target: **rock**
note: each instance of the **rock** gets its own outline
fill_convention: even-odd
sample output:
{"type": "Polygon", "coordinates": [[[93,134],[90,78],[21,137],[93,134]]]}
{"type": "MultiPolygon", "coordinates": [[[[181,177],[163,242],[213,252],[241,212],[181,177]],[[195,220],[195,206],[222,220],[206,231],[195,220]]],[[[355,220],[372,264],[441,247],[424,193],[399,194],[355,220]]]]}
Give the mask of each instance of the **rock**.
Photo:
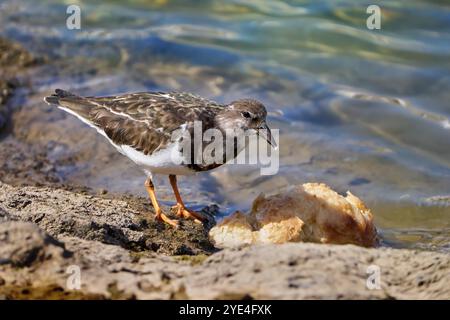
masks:
{"type": "Polygon", "coordinates": [[[238,247],[245,245],[249,245],[255,243],[255,235],[257,232],[253,231],[253,227],[248,216],[240,211],[236,211],[236,212],[229,216],[224,218],[219,224],[211,229],[209,233],[210,238],[214,244],[218,247],[227,247],[231,248],[238,247]]]}
{"type": "MultiPolygon", "coordinates": [[[[30,231],[40,253],[60,250],[44,259],[33,259],[33,268],[19,269],[11,264],[0,264],[0,278],[4,280],[0,287],[0,295],[7,298],[76,299],[99,298],[120,299],[265,299],[450,299],[448,284],[450,280],[450,256],[438,253],[391,249],[368,249],[350,245],[341,246],[318,244],[294,243],[254,246],[238,249],[228,249],[212,255],[200,263],[192,264],[176,258],[152,253],[136,256],[130,255],[129,251],[118,246],[72,237],[60,237],[72,255],[63,254],[62,247],[45,240],[48,236],[36,227],[19,222],[13,222],[7,227],[13,230],[30,231]],[[366,286],[372,267],[379,271],[379,288],[366,286]],[[80,289],[69,287],[74,274],[71,270],[78,270],[80,278],[80,289]]],[[[26,237],[15,237],[17,248],[27,247],[30,242],[26,237]]]]}
{"type": "Polygon", "coordinates": [[[40,261],[54,257],[63,255],[65,251],[63,245],[51,237],[46,234],[34,224],[25,222],[5,222],[0,224],[0,264],[9,264],[14,267],[22,267],[29,266],[37,261],[40,261]]]}
{"type": "Polygon", "coordinates": [[[195,276],[189,277],[185,285],[187,295],[191,298],[199,299],[242,298],[267,299],[429,299],[450,298],[450,288],[445,284],[450,282],[450,256],[445,254],[393,249],[371,249],[350,245],[330,245],[306,243],[288,243],[280,245],[259,245],[236,249],[227,249],[213,255],[198,268],[195,276]],[[368,277],[375,272],[370,270],[379,270],[380,289],[367,285],[368,277]]]}
{"type": "Polygon", "coordinates": [[[182,220],[180,228],[175,230],[171,227],[153,219],[154,214],[147,199],[128,197],[123,200],[119,198],[111,199],[100,198],[84,194],[80,194],[58,189],[31,187],[14,187],[0,182],[0,208],[8,212],[10,218],[33,222],[37,224],[51,235],[55,237],[64,236],[71,236],[88,240],[96,240],[104,243],[117,245],[135,251],[151,250],[160,253],[180,255],[208,254],[217,251],[208,239],[208,231],[213,222],[213,212],[209,212],[207,207],[202,212],[208,219],[204,226],[196,224],[191,220],[182,220]]]}
{"type": "Polygon", "coordinates": [[[10,214],[5,210],[1,208],[0,209],[0,223],[5,222],[11,220],[10,214]]]}
{"type": "MultiPolygon", "coordinates": [[[[126,242],[133,237],[128,229],[146,237],[148,232],[156,231],[161,227],[157,224],[141,226],[134,216],[142,215],[131,199],[126,203],[122,200],[105,199],[56,189],[28,187],[17,188],[0,183],[0,212],[15,219],[34,222],[10,221],[0,223],[0,296],[9,299],[237,299],[245,298],[270,299],[450,299],[450,254],[381,248],[371,249],[350,245],[335,245],[304,243],[267,244],[234,249],[227,249],[210,255],[184,256],[167,256],[142,247],[138,251],[127,247],[126,242]],[[123,237],[107,243],[108,237],[103,233],[109,226],[122,230],[123,237]],[[373,270],[379,271],[379,289],[367,286],[367,280],[373,270]],[[87,223],[91,220],[102,232],[94,234],[87,223]],[[73,287],[73,278],[79,274],[80,287],[73,287]],[[72,226],[82,227],[85,232],[77,232],[72,226]],[[109,222],[103,215],[112,216],[109,222]],[[70,222],[58,216],[67,216],[70,222]]],[[[162,231],[167,242],[179,243],[171,228],[171,232],[162,231]]],[[[189,242],[189,235],[185,233],[187,246],[192,246],[189,242]]]]}
{"type": "Polygon", "coordinates": [[[226,218],[210,230],[210,237],[214,244],[221,248],[229,248],[251,244],[298,242],[309,242],[343,244],[355,244],[367,247],[372,247],[377,245],[378,238],[372,215],[361,200],[348,191],[346,197],[341,196],[324,184],[308,183],[291,189],[283,193],[271,196],[261,195],[255,199],[251,212],[247,215],[237,212],[226,218]]]}
{"type": "Polygon", "coordinates": [[[38,59],[34,57],[26,50],[19,44],[11,41],[7,39],[0,37],[0,67],[5,68],[23,68],[31,66],[37,63],[38,59]]]}
{"type": "Polygon", "coordinates": [[[18,73],[31,66],[36,64],[39,61],[19,44],[0,37],[0,130],[7,124],[7,120],[9,115],[9,111],[6,105],[7,100],[9,99],[16,88],[18,84],[15,78],[18,73]]]}
{"type": "Polygon", "coordinates": [[[0,130],[6,125],[7,121],[8,114],[8,110],[6,106],[6,103],[10,96],[11,96],[15,86],[13,82],[2,79],[0,79],[0,130]]]}
{"type": "Polygon", "coordinates": [[[45,149],[39,145],[27,144],[11,136],[6,136],[1,142],[0,147],[2,151],[0,154],[0,181],[10,184],[19,185],[57,186],[62,187],[61,180],[53,163],[48,159],[48,155],[45,149]]]}

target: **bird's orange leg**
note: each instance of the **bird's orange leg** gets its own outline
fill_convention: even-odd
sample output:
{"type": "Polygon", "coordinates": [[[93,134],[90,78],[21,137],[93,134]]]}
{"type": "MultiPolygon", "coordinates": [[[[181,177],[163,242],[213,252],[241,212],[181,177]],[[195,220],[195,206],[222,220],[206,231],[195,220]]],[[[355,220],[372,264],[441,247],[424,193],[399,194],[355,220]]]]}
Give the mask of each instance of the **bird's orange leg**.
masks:
{"type": "Polygon", "coordinates": [[[176,175],[169,175],[169,179],[176,198],[177,203],[178,204],[173,207],[178,211],[176,213],[178,217],[190,218],[194,219],[195,222],[200,223],[204,218],[198,213],[192,210],[187,209],[185,206],[178,189],[176,175]]]}
{"type": "Polygon", "coordinates": [[[178,225],[178,221],[170,219],[163,213],[161,208],[160,207],[156,197],[154,184],[153,183],[149,176],[145,182],[145,186],[148,193],[153,206],[155,210],[155,218],[160,221],[162,221],[166,223],[175,227],[179,226],[178,225]]]}

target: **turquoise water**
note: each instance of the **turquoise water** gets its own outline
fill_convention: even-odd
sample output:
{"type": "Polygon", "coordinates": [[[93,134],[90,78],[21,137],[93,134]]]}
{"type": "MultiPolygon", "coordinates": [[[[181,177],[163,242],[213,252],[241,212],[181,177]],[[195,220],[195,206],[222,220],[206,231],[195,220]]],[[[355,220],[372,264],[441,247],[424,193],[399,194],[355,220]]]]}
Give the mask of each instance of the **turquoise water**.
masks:
{"type": "MultiPolygon", "coordinates": [[[[24,106],[31,108],[42,108],[41,97],[56,87],[63,87],[85,95],[99,95],[142,90],[172,90],[189,91],[223,102],[243,97],[252,97],[263,101],[271,113],[269,120],[271,127],[280,129],[280,168],[277,176],[260,176],[256,167],[227,167],[209,175],[184,180],[181,186],[194,206],[217,201],[226,214],[235,208],[247,208],[258,192],[274,192],[290,184],[314,181],[324,182],[341,192],[349,190],[366,201],[373,211],[387,243],[394,246],[450,251],[450,1],[375,1],[382,9],[381,30],[368,30],[366,8],[372,1],[158,1],[75,1],[81,8],[81,30],[66,30],[66,8],[73,1],[0,1],[0,35],[17,40],[34,53],[47,57],[47,64],[37,69],[29,79],[33,88],[24,106]]],[[[143,193],[141,174],[128,162],[115,156],[94,134],[88,133],[85,146],[60,138],[66,147],[62,153],[55,152],[55,158],[78,152],[87,156],[61,171],[66,180],[121,192],[143,193]],[[116,165],[116,170],[98,169],[107,160],[116,165]],[[99,145],[98,155],[85,151],[99,145]]],[[[76,136],[84,127],[73,117],[61,123],[76,136]]],[[[47,118],[36,119],[36,124],[48,129],[47,118]]],[[[45,143],[47,135],[43,134],[39,143],[45,143]]],[[[166,197],[167,187],[161,194],[166,197]]]]}

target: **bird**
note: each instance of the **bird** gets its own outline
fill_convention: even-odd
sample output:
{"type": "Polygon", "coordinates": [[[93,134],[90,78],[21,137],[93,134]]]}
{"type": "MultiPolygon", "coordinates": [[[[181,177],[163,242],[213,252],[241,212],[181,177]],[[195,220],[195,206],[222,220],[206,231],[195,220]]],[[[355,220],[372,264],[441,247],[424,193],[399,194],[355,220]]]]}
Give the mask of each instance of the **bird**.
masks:
{"type": "MultiPolygon", "coordinates": [[[[178,188],[177,175],[189,175],[214,169],[237,156],[245,147],[245,143],[239,143],[236,138],[231,145],[223,143],[223,147],[213,161],[193,161],[193,152],[184,153],[181,146],[184,139],[193,137],[196,123],[200,123],[201,134],[214,129],[225,135],[231,131],[242,137],[255,134],[261,137],[274,148],[278,147],[266,122],[267,111],[262,103],[253,99],[240,99],[227,104],[221,104],[191,93],[181,92],[143,92],[129,93],[112,96],[82,96],[57,88],[54,94],[43,98],[48,105],[54,105],[74,116],[96,130],[110,142],[117,150],[143,169],[147,177],[144,184],[155,212],[155,218],[174,227],[178,227],[180,219],[187,218],[201,224],[205,218],[199,213],[186,207],[178,188]],[[171,219],[163,212],[156,195],[155,186],[152,179],[155,174],[167,175],[175,196],[176,204],[173,208],[175,210],[177,219],[171,219]],[[178,132],[178,136],[173,134],[178,132]]],[[[200,146],[203,151],[206,144],[202,142],[200,146]]],[[[193,146],[192,140],[188,145],[193,146]]]]}

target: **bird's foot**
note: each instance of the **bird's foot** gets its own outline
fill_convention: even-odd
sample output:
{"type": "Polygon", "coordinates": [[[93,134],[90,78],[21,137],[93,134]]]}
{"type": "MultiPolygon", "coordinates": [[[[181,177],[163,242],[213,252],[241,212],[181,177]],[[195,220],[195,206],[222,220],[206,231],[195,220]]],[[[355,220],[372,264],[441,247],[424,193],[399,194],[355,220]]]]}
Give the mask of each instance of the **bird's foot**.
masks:
{"type": "Polygon", "coordinates": [[[159,221],[161,221],[170,225],[176,228],[177,228],[179,223],[178,220],[175,220],[171,219],[165,214],[160,210],[156,212],[155,219],[159,221]]]}
{"type": "Polygon", "coordinates": [[[176,216],[182,218],[190,218],[194,220],[194,222],[198,223],[202,223],[202,222],[204,219],[205,218],[198,213],[192,210],[188,209],[183,205],[179,203],[172,207],[172,210],[176,211],[176,216]]]}

